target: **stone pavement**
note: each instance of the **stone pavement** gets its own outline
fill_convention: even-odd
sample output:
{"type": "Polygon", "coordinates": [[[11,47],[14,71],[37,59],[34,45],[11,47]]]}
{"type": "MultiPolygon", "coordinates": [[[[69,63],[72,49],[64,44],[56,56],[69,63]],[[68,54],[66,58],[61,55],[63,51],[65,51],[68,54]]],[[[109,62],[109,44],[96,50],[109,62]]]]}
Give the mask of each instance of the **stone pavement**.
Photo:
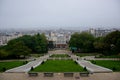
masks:
{"type": "Polygon", "coordinates": [[[42,62],[48,59],[49,55],[48,54],[46,55],[41,57],[35,60],[30,62],[25,65],[20,66],[15,68],[10,69],[4,72],[26,72],[30,71],[31,67],[35,68],[35,67],[39,66],[42,62]]]}
{"type": "Polygon", "coordinates": [[[44,77],[43,73],[38,73],[38,76],[36,77],[31,77],[27,75],[29,74],[25,73],[0,73],[0,80],[120,80],[120,72],[115,72],[111,73],[98,73],[90,74],[89,77],[83,77],[79,76],[79,73],[75,73],[73,77],[64,77],[63,73],[55,73],[53,77],[44,77]],[[75,77],[80,77],[80,79],[76,79],[75,77]]]}

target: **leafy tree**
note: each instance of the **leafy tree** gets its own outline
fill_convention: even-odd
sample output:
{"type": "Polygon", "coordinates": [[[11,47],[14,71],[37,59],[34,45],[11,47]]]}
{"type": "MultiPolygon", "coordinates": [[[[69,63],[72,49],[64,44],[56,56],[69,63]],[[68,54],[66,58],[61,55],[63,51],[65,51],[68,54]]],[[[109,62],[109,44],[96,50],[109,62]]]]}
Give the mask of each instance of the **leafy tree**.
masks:
{"type": "Polygon", "coordinates": [[[26,46],[25,45],[22,41],[17,41],[19,42],[15,42],[13,45],[9,45],[12,47],[11,52],[12,54],[10,55],[14,55],[16,58],[20,58],[21,55],[25,57],[26,56],[29,54],[30,54],[31,50],[32,49],[30,49],[26,46]]]}
{"type": "Polygon", "coordinates": [[[32,50],[32,52],[35,52],[35,44],[36,46],[34,36],[26,35],[23,36],[17,39],[19,39],[19,40],[24,42],[25,46],[26,46],[32,50]]]}
{"type": "Polygon", "coordinates": [[[38,34],[34,36],[35,40],[36,47],[35,45],[35,51],[39,53],[46,53],[48,51],[47,47],[48,49],[47,44],[48,46],[47,40],[44,34],[40,34],[42,35],[38,34]]]}
{"type": "Polygon", "coordinates": [[[43,51],[41,52],[47,53],[48,51],[48,42],[46,36],[43,34],[41,34],[42,40],[41,41],[42,45],[42,49],[43,51]]]}
{"type": "Polygon", "coordinates": [[[53,49],[54,47],[53,41],[49,41],[48,44],[49,49],[53,49]]]}
{"type": "Polygon", "coordinates": [[[8,58],[6,57],[9,55],[5,50],[1,49],[0,50],[0,59],[8,58]]]}
{"type": "Polygon", "coordinates": [[[72,34],[69,42],[69,46],[72,47],[78,47],[77,41],[79,37],[79,33],[74,33],[73,36],[72,34]]]}
{"type": "Polygon", "coordinates": [[[119,53],[120,51],[120,31],[114,31],[112,32],[105,36],[107,37],[104,38],[104,42],[105,46],[104,44],[105,51],[104,49],[104,54],[109,55],[114,55],[119,53]]]}
{"type": "Polygon", "coordinates": [[[30,54],[31,52],[34,53],[47,53],[48,49],[48,45],[47,40],[44,34],[38,34],[33,36],[27,35],[25,35],[23,36],[9,41],[7,45],[5,46],[0,47],[0,58],[6,58],[4,57],[11,58],[20,58],[21,55],[25,57],[25,56],[30,54]]]}
{"type": "Polygon", "coordinates": [[[93,44],[94,44],[94,48],[96,49],[96,52],[98,52],[102,53],[104,49],[104,45],[105,45],[103,41],[104,37],[100,37],[96,38],[93,44]]]}
{"type": "Polygon", "coordinates": [[[94,50],[93,41],[94,43],[94,36],[88,33],[84,32],[80,33],[76,33],[72,35],[69,43],[70,47],[78,47],[76,48],[81,50],[81,52],[93,52],[94,50]]]}

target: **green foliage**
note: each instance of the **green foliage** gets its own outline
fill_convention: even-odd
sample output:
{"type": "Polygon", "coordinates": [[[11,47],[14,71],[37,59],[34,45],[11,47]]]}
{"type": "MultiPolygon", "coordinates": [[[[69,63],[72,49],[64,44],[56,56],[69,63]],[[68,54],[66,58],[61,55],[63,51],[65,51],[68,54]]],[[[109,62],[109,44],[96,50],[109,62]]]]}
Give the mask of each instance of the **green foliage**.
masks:
{"type": "Polygon", "coordinates": [[[35,68],[31,67],[31,71],[35,70],[33,69],[35,68]]]}
{"type": "Polygon", "coordinates": [[[120,31],[114,31],[110,33],[104,37],[99,37],[95,39],[94,46],[97,52],[99,52],[103,54],[104,55],[108,55],[106,56],[111,55],[116,55],[120,53],[120,31]]]}
{"type": "Polygon", "coordinates": [[[15,42],[13,45],[9,45],[10,47],[11,49],[12,47],[11,52],[12,54],[10,55],[15,55],[18,59],[21,55],[26,56],[27,55],[32,51],[26,46],[25,45],[22,41],[17,41],[19,42],[15,42]]]}
{"type": "Polygon", "coordinates": [[[93,52],[94,50],[94,46],[93,45],[94,39],[93,35],[90,34],[85,32],[81,32],[83,33],[76,33],[71,36],[71,38],[69,42],[69,46],[72,47],[77,47],[78,50],[79,48],[81,52],[93,52]]]}
{"type": "Polygon", "coordinates": [[[1,49],[0,50],[0,59],[8,58],[6,57],[9,55],[5,50],[1,49]]]}
{"type": "Polygon", "coordinates": [[[85,66],[84,69],[85,72],[87,70],[85,66]]]}
{"type": "Polygon", "coordinates": [[[7,46],[0,47],[0,56],[1,54],[0,59],[4,58],[3,59],[6,57],[9,58],[21,58],[21,56],[25,56],[22,58],[26,58],[24,57],[28,55],[32,52],[33,53],[47,53],[48,49],[47,48],[48,43],[47,45],[47,40],[44,34],[38,34],[33,36],[27,35],[25,35],[21,37],[11,40],[8,42],[7,46]]]}
{"type": "Polygon", "coordinates": [[[97,50],[95,51],[102,53],[104,49],[104,45],[103,41],[104,37],[99,37],[97,38],[96,38],[93,44],[95,49],[97,50]]]}
{"type": "Polygon", "coordinates": [[[119,53],[120,51],[120,31],[115,31],[113,32],[112,32],[105,36],[104,41],[104,49],[103,53],[107,55],[114,55],[119,53]]]}
{"type": "Polygon", "coordinates": [[[48,46],[47,40],[44,34],[40,34],[42,35],[38,34],[34,36],[35,40],[35,52],[40,53],[47,53],[48,49],[47,48],[47,44],[48,46]]]}
{"type": "Polygon", "coordinates": [[[37,67],[32,71],[34,72],[80,72],[85,71],[82,67],[77,64],[75,64],[73,60],[49,60],[47,61],[43,64],[37,67]],[[71,66],[72,66],[72,67],[71,68],[71,66]]]}
{"type": "Polygon", "coordinates": [[[94,64],[96,64],[96,61],[94,60],[90,61],[94,64]]]}

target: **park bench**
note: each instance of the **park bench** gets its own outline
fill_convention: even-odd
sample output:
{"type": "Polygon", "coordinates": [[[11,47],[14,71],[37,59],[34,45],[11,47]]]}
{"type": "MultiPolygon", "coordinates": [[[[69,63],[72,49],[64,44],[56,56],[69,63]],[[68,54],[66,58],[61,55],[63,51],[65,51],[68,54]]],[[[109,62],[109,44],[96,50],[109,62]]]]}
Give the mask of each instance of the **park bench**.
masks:
{"type": "Polygon", "coordinates": [[[38,73],[36,72],[29,72],[29,74],[28,72],[29,76],[38,76],[38,73]]]}
{"type": "Polygon", "coordinates": [[[88,77],[89,76],[89,72],[80,72],[80,76],[83,77],[88,77]]]}
{"type": "Polygon", "coordinates": [[[44,77],[53,77],[54,74],[51,72],[46,72],[45,74],[44,72],[44,77]]]}
{"type": "Polygon", "coordinates": [[[75,73],[67,72],[65,74],[64,72],[64,77],[73,77],[73,74],[75,73]]]}

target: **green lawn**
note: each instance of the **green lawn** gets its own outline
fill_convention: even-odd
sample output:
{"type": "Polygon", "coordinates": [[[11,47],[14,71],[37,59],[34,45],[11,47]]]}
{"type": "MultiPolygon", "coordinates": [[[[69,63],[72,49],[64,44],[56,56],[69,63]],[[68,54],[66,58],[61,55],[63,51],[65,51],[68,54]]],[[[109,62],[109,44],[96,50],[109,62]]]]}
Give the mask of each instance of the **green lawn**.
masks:
{"type": "Polygon", "coordinates": [[[54,54],[49,57],[63,57],[61,58],[65,57],[69,57],[69,55],[65,54],[54,54]]]}
{"type": "Polygon", "coordinates": [[[105,67],[110,69],[114,71],[120,71],[120,61],[107,60],[97,60],[93,61],[90,61],[93,63],[97,65],[105,67]]]}
{"type": "Polygon", "coordinates": [[[76,55],[81,57],[88,56],[95,56],[99,54],[97,53],[76,53],[76,55]]]}
{"type": "Polygon", "coordinates": [[[80,72],[85,71],[82,67],[77,64],[72,60],[49,60],[47,61],[33,70],[31,71],[36,72],[80,72]]]}
{"type": "Polygon", "coordinates": [[[8,62],[0,62],[0,72],[4,72],[3,68],[7,69],[6,70],[16,67],[20,66],[26,63],[24,62],[26,61],[12,61],[8,62]]]}

